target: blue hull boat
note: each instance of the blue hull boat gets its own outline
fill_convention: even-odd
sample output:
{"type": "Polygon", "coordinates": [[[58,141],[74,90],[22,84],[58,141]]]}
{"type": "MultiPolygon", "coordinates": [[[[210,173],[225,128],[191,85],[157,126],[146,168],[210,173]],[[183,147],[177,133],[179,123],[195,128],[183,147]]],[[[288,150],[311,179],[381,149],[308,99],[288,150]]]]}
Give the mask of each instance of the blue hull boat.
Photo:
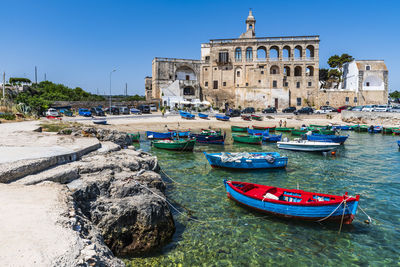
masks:
{"type": "Polygon", "coordinates": [[[400,149],[400,140],[398,140],[397,143],[400,149]]]}
{"type": "Polygon", "coordinates": [[[160,132],[146,131],[146,135],[148,139],[172,139],[173,137],[173,132],[161,133],[160,132]]]}
{"type": "Polygon", "coordinates": [[[253,135],[259,135],[268,134],[269,132],[268,130],[264,130],[252,129],[248,128],[247,130],[248,134],[253,135]]]}
{"type": "Polygon", "coordinates": [[[349,137],[347,136],[329,135],[315,134],[311,134],[313,135],[305,135],[307,136],[307,140],[317,142],[327,142],[343,144],[347,139],[349,137]]]}
{"type": "Polygon", "coordinates": [[[194,119],[195,117],[196,116],[188,112],[180,111],[179,112],[180,116],[185,119],[194,119]]]}
{"type": "Polygon", "coordinates": [[[233,169],[248,170],[262,169],[283,168],[287,166],[288,161],[288,157],[281,157],[279,153],[275,152],[261,152],[227,153],[223,152],[219,153],[209,153],[203,152],[206,158],[212,167],[217,167],[233,169]]]}
{"type": "Polygon", "coordinates": [[[282,137],[282,133],[279,135],[270,134],[268,135],[263,135],[263,141],[268,142],[277,142],[281,141],[282,137]]]}
{"type": "Polygon", "coordinates": [[[376,127],[371,128],[373,127],[369,127],[368,130],[369,133],[381,133],[382,131],[382,127],[380,126],[374,126],[376,127]]]}
{"type": "Polygon", "coordinates": [[[244,206],[259,212],[267,213],[281,217],[286,218],[301,220],[318,222],[327,221],[333,221],[346,224],[351,224],[356,214],[359,200],[359,194],[354,197],[348,196],[347,192],[342,196],[308,192],[302,190],[288,189],[243,182],[237,182],[224,180],[224,184],[229,198],[244,206]]]}
{"type": "Polygon", "coordinates": [[[173,133],[173,137],[177,137],[177,136],[181,138],[185,138],[189,137],[190,133],[190,131],[169,131],[173,133]]]}
{"type": "Polygon", "coordinates": [[[352,127],[345,125],[341,125],[343,126],[332,126],[332,129],[335,130],[349,131],[354,130],[352,127]]]}
{"type": "Polygon", "coordinates": [[[209,116],[207,114],[199,113],[198,114],[199,118],[204,119],[208,119],[209,116]]]}
{"type": "Polygon", "coordinates": [[[225,121],[229,121],[230,117],[224,115],[218,114],[216,116],[217,121],[218,120],[225,121]]]}
{"type": "Polygon", "coordinates": [[[212,144],[224,144],[224,138],[226,138],[222,135],[212,135],[194,134],[189,134],[190,138],[195,138],[197,143],[212,144]]]}

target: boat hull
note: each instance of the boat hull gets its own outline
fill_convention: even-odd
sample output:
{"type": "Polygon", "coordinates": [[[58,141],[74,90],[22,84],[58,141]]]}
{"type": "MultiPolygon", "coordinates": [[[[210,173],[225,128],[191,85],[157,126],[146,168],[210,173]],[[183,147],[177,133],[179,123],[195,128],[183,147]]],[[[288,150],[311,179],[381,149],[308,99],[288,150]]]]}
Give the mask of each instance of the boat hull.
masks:
{"type": "Polygon", "coordinates": [[[243,170],[271,169],[280,168],[286,168],[288,161],[288,157],[281,157],[279,153],[274,152],[270,153],[249,153],[254,155],[257,154],[270,155],[275,157],[275,161],[272,163],[267,162],[265,159],[252,159],[242,158],[239,160],[228,162],[224,162],[221,157],[220,158],[221,153],[213,153],[209,154],[204,152],[206,158],[212,167],[216,167],[232,169],[243,170]]]}
{"type": "Polygon", "coordinates": [[[310,143],[306,145],[302,143],[288,142],[278,142],[277,145],[279,149],[291,150],[296,151],[317,152],[325,152],[333,150],[337,148],[341,144],[337,143],[330,143],[316,142],[312,142],[313,144],[310,143]]]}
{"type": "Polygon", "coordinates": [[[231,130],[234,132],[247,132],[248,127],[247,129],[247,127],[235,126],[231,126],[231,130]]]}
{"type": "Polygon", "coordinates": [[[146,131],[146,135],[148,139],[172,139],[173,135],[173,132],[162,133],[158,132],[146,131]]]}
{"type": "Polygon", "coordinates": [[[307,140],[317,142],[326,142],[337,143],[342,144],[347,140],[348,136],[327,135],[323,135],[313,134],[311,135],[307,135],[307,140]]]}
{"type": "Polygon", "coordinates": [[[195,138],[197,143],[210,144],[224,144],[224,136],[222,135],[212,135],[194,134],[190,134],[191,139],[192,138],[195,138]]]}
{"type": "Polygon", "coordinates": [[[153,144],[154,147],[161,149],[169,150],[184,151],[193,151],[195,144],[196,141],[193,139],[194,140],[180,141],[165,142],[159,141],[155,141],[153,144]]]}
{"type": "Polygon", "coordinates": [[[236,142],[250,144],[261,145],[262,143],[262,137],[261,135],[257,136],[247,135],[232,135],[232,137],[235,143],[236,142]]]}
{"type": "Polygon", "coordinates": [[[136,134],[131,133],[129,134],[128,134],[131,139],[132,142],[139,142],[140,138],[140,133],[136,133],[136,134]]]}
{"type": "Polygon", "coordinates": [[[230,117],[222,115],[216,115],[216,119],[222,121],[229,121],[230,117]]]}
{"type": "Polygon", "coordinates": [[[358,205],[358,196],[357,200],[346,202],[346,206],[344,203],[338,203],[326,205],[321,205],[293,204],[293,202],[289,202],[285,204],[275,203],[265,200],[264,201],[247,196],[235,190],[229,181],[224,181],[226,191],[229,198],[242,205],[248,208],[259,212],[271,214],[280,217],[308,221],[336,221],[340,222],[343,218],[343,224],[351,224],[355,216],[358,205]]]}
{"type": "Polygon", "coordinates": [[[283,132],[290,132],[295,129],[293,128],[289,127],[291,128],[285,127],[279,127],[275,128],[276,131],[283,132]]]}

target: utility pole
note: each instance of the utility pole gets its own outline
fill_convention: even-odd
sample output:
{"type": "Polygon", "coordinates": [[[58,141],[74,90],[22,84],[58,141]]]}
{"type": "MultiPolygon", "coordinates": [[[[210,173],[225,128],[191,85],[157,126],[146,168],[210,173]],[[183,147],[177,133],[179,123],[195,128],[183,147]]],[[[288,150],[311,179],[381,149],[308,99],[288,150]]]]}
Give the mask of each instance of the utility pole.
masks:
{"type": "Polygon", "coordinates": [[[126,82],[125,91],[125,96],[129,95],[128,94],[127,84],[126,82]]]}
{"type": "Polygon", "coordinates": [[[35,84],[37,84],[37,68],[35,65],[35,84]]]}
{"type": "Polygon", "coordinates": [[[111,114],[111,104],[112,104],[111,100],[112,102],[111,97],[111,79],[112,73],[116,71],[115,69],[111,71],[110,74],[110,86],[109,91],[110,89],[109,102],[109,110],[110,108],[109,112],[110,110],[110,116],[111,114]]]}
{"type": "Polygon", "coordinates": [[[46,77],[46,73],[44,73],[44,81],[47,81],[46,77]]]}
{"type": "Polygon", "coordinates": [[[3,72],[3,85],[2,90],[3,88],[2,92],[3,100],[5,99],[5,72],[3,72]]]}

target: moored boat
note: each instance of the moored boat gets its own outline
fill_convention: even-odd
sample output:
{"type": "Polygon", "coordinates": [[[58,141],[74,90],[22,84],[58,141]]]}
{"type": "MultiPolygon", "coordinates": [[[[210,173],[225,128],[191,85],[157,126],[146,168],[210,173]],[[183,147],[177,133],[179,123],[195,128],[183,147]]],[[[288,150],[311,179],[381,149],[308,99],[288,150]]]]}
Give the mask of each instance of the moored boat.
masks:
{"type": "Polygon", "coordinates": [[[195,139],[190,139],[186,140],[181,139],[177,140],[161,140],[153,141],[153,146],[160,149],[172,150],[183,151],[193,151],[196,141],[195,139]]]}
{"type": "Polygon", "coordinates": [[[179,113],[181,117],[181,118],[188,119],[194,119],[195,117],[196,116],[188,112],[183,111],[179,111],[179,113]]]}
{"type": "Polygon", "coordinates": [[[397,143],[400,149],[400,140],[398,140],[397,143]]]}
{"type": "Polygon", "coordinates": [[[207,117],[210,117],[206,114],[202,113],[198,113],[199,118],[204,119],[210,119],[207,117]]]}
{"type": "Polygon", "coordinates": [[[333,221],[346,224],[351,224],[356,214],[360,195],[353,197],[348,195],[347,192],[341,196],[310,192],[296,189],[288,189],[251,183],[231,181],[224,180],[224,183],[228,198],[229,198],[251,209],[261,212],[268,213],[281,217],[300,220],[319,222],[326,221],[333,221]]]}
{"type": "Polygon", "coordinates": [[[107,124],[107,120],[106,117],[93,117],[92,120],[93,123],[96,124],[106,125],[107,124]]]}
{"type": "Polygon", "coordinates": [[[335,125],[337,126],[332,126],[332,129],[335,130],[350,131],[354,129],[350,126],[346,125],[335,125]]]}
{"type": "Polygon", "coordinates": [[[382,129],[382,133],[385,134],[391,134],[394,132],[391,130],[395,129],[392,127],[383,127],[382,129]]]}
{"type": "Polygon", "coordinates": [[[305,134],[309,131],[308,130],[294,129],[292,130],[291,131],[291,135],[294,136],[300,136],[305,134]]]}
{"type": "Polygon", "coordinates": [[[251,116],[249,115],[241,115],[241,117],[242,119],[247,121],[251,121],[251,116]]]}
{"type": "Polygon", "coordinates": [[[278,127],[274,130],[281,132],[290,132],[294,129],[296,128],[293,127],[278,127]]]}
{"type": "Polygon", "coordinates": [[[234,132],[247,132],[248,127],[236,126],[231,126],[231,130],[234,132]]]}
{"type": "Polygon", "coordinates": [[[336,133],[335,130],[321,129],[319,131],[320,134],[325,135],[334,135],[336,133]]]}
{"type": "Polygon", "coordinates": [[[371,126],[368,128],[368,132],[371,133],[381,133],[382,131],[382,126],[371,126]]]}
{"type": "Polygon", "coordinates": [[[348,135],[344,136],[334,135],[313,134],[309,135],[307,135],[307,140],[317,142],[327,142],[343,144],[347,139],[349,137],[348,135]]]}
{"type": "Polygon", "coordinates": [[[138,132],[136,133],[128,133],[128,135],[130,138],[132,142],[139,142],[140,138],[140,133],[138,132]]]}
{"type": "Polygon", "coordinates": [[[222,135],[222,133],[219,129],[219,131],[209,130],[204,130],[199,134],[190,134],[191,139],[192,138],[195,138],[197,143],[210,144],[224,144],[225,135],[222,135]]]}
{"type": "Polygon", "coordinates": [[[251,115],[251,118],[252,120],[261,121],[263,120],[263,117],[258,115],[251,115]]]}
{"type": "Polygon", "coordinates": [[[282,137],[282,132],[280,135],[270,134],[266,135],[265,133],[263,136],[263,141],[268,142],[277,142],[281,141],[282,137]]]}
{"type": "Polygon", "coordinates": [[[270,132],[274,132],[276,128],[276,126],[271,127],[267,127],[257,126],[253,125],[252,128],[256,130],[268,130],[270,132]]]}
{"type": "Polygon", "coordinates": [[[340,143],[324,142],[318,142],[306,140],[294,140],[292,141],[285,141],[277,142],[277,144],[278,148],[282,149],[298,151],[315,152],[325,152],[333,150],[340,146],[340,143]]]}
{"type": "Polygon", "coordinates": [[[400,128],[398,129],[392,129],[393,135],[400,135],[400,128]]]}
{"type": "Polygon", "coordinates": [[[242,135],[238,134],[240,135],[232,135],[234,142],[238,142],[242,143],[253,144],[261,145],[262,143],[262,136],[260,135],[242,135]]]}
{"type": "Polygon", "coordinates": [[[148,139],[172,139],[173,135],[173,132],[169,132],[163,133],[150,131],[146,131],[146,135],[148,139]]]}
{"type": "Polygon", "coordinates": [[[218,114],[215,116],[217,120],[224,121],[229,121],[230,117],[228,116],[223,115],[219,114],[218,114]]]}
{"type": "Polygon", "coordinates": [[[355,125],[351,127],[355,130],[353,131],[360,132],[368,132],[368,126],[366,125],[355,125]]]}
{"type": "Polygon", "coordinates": [[[252,152],[230,153],[225,152],[215,153],[209,153],[203,152],[206,158],[212,167],[218,167],[234,169],[252,170],[257,169],[285,168],[287,166],[288,158],[286,157],[281,157],[280,153],[274,152],[252,152]]]}

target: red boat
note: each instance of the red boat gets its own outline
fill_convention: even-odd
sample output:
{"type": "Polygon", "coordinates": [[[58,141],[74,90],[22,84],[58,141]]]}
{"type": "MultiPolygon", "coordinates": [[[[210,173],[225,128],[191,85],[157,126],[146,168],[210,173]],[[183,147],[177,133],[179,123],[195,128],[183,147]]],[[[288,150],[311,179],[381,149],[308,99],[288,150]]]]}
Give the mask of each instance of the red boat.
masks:
{"type": "Polygon", "coordinates": [[[241,115],[241,117],[243,120],[250,121],[251,120],[251,116],[249,115],[241,115]]]}
{"type": "Polygon", "coordinates": [[[359,194],[354,197],[347,195],[347,191],[343,196],[310,192],[294,189],[287,189],[251,183],[230,181],[224,180],[225,187],[229,198],[249,208],[260,212],[272,214],[281,217],[310,221],[320,222],[325,221],[343,221],[344,224],[351,224],[356,213],[359,199],[359,194]]]}

